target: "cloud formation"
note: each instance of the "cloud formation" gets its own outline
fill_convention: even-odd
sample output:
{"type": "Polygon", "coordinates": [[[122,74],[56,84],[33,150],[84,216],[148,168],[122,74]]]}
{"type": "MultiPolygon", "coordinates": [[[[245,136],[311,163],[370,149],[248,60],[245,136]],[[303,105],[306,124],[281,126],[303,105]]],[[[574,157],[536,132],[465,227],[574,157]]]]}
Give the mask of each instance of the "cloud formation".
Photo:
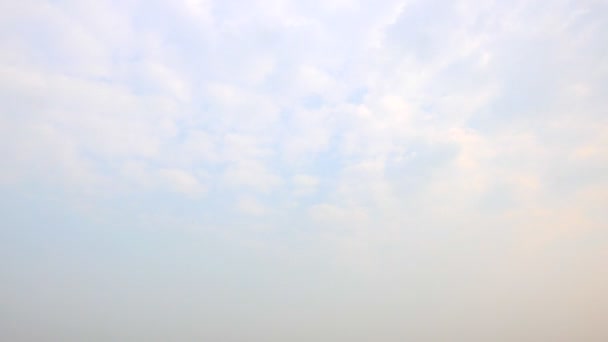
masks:
{"type": "Polygon", "coordinates": [[[0,298],[10,299],[0,315],[9,318],[0,335],[7,340],[81,340],[130,339],[160,340],[423,341],[604,341],[608,333],[601,319],[608,314],[608,278],[601,273],[608,259],[608,118],[607,5],[601,1],[371,1],[345,0],[319,1],[263,0],[257,1],[26,1],[0,5],[0,173],[3,209],[0,232],[7,258],[0,279],[9,285],[0,298]],[[49,302],[41,308],[25,292],[50,272],[38,299],[49,302]],[[114,289],[106,303],[92,299],[104,285],[114,289]],[[73,330],[68,322],[80,313],[82,328],[73,330]],[[73,305],[51,314],[61,298],[73,305]],[[81,284],[75,295],[60,284],[81,284]],[[125,287],[109,284],[106,277],[116,278],[125,287]],[[103,242],[88,241],[85,230],[103,242]],[[33,235],[48,239],[41,247],[33,235]]]}

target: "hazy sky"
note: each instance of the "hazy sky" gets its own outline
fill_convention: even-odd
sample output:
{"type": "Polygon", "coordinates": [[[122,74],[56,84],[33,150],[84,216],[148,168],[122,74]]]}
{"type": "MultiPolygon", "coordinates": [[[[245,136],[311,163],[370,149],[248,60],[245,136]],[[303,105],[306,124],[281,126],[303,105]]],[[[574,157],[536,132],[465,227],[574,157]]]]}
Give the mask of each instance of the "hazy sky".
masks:
{"type": "Polygon", "coordinates": [[[409,1],[305,0],[193,0],[175,1],[1,0],[0,9],[0,341],[403,342],[407,341],[608,342],[608,1],[602,0],[409,1]]]}

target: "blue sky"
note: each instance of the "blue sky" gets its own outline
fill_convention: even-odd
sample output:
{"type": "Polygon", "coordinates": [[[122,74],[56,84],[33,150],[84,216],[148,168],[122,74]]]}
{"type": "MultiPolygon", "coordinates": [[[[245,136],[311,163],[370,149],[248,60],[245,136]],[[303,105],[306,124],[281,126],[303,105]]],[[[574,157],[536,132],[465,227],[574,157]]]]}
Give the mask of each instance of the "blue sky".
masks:
{"type": "Polygon", "coordinates": [[[415,1],[300,0],[66,1],[24,0],[0,5],[0,339],[10,341],[466,341],[606,341],[608,308],[608,116],[608,4],[604,1],[415,1]]]}

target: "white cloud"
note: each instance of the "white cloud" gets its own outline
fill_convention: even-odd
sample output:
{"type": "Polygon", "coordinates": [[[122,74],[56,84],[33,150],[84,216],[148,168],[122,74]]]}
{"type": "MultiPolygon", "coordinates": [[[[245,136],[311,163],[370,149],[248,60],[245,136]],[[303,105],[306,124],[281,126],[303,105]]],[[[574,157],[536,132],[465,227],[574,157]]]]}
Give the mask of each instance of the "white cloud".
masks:
{"type": "Polygon", "coordinates": [[[207,88],[205,94],[208,100],[212,105],[214,110],[219,111],[222,115],[217,118],[223,126],[229,129],[235,129],[242,132],[251,132],[258,133],[262,131],[267,130],[278,120],[279,114],[279,109],[269,96],[244,89],[237,86],[226,84],[210,84],[207,88]]]}
{"type": "Polygon", "coordinates": [[[252,160],[248,161],[240,161],[228,166],[223,176],[225,183],[235,188],[242,188],[255,190],[263,192],[267,192],[280,185],[282,182],[281,178],[275,174],[266,166],[262,162],[252,160]]]}
{"type": "Polygon", "coordinates": [[[314,93],[319,93],[323,94],[327,92],[330,88],[335,87],[334,81],[332,79],[329,75],[321,70],[312,66],[301,66],[298,71],[298,80],[300,83],[300,90],[305,93],[309,92],[314,93]]]}
{"type": "Polygon", "coordinates": [[[206,188],[199,180],[199,179],[190,173],[184,170],[176,169],[159,169],[159,174],[165,181],[171,190],[187,195],[194,196],[199,195],[206,192],[206,188]]]}
{"type": "Polygon", "coordinates": [[[294,188],[294,193],[296,196],[309,195],[317,191],[319,184],[319,179],[313,176],[304,174],[298,174],[294,176],[292,180],[294,188]]]}
{"type": "Polygon", "coordinates": [[[164,65],[157,63],[148,63],[146,66],[146,73],[151,79],[155,83],[162,89],[165,89],[165,93],[171,94],[177,99],[181,101],[189,101],[191,97],[191,93],[190,86],[182,79],[184,78],[177,76],[175,72],[164,65]]]}

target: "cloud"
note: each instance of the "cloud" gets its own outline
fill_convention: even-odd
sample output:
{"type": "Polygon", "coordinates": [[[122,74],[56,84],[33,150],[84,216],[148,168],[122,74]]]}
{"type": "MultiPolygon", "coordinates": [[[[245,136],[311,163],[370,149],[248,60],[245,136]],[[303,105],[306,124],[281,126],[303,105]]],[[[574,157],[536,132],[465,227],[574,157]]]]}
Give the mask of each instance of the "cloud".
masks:
{"type": "MultiPolygon", "coordinates": [[[[298,331],[303,340],[401,340],[497,340],[560,340],[591,340],[605,332],[600,319],[603,308],[590,310],[593,301],[581,294],[588,290],[603,304],[601,267],[605,258],[608,181],[607,117],[608,65],[605,57],[606,5],[599,1],[513,1],[480,3],[472,1],[303,1],[281,0],[239,1],[181,1],[72,2],[30,1],[0,5],[0,21],[5,34],[0,40],[0,198],[7,209],[0,230],[9,260],[21,260],[0,273],[0,279],[25,279],[15,271],[33,263],[19,249],[38,245],[27,237],[82,225],[118,225],[143,242],[124,258],[126,266],[141,269],[140,257],[174,275],[167,265],[187,265],[175,279],[216,294],[204,316],[185,304],[175,304],[177,318],[206,317],[218,327],[251,322],[242,332],[200,335],[212,340],[255,338],[263,340],[298,340],[285,331],[298,331]],[[179,227],[197,237],[184,242],[187,252],[167,251],[135,230],[142,225],[163,244],[182,239],[179,227]],[[213,318],[217,312],[233,312],[236,318],[213,318]],[[150,249],[164,255],[168,260],[152,260],[150,249]],[[28,223],[32,230],[12,228],[28,223]],[[521,322],[539,322],[524,329],[521,322]],[[264,315],[253,308],[268,308],[264,315]]],[[[106,261],[99,250],[118,250],[104,237],[89,252],[79,252],[66,240],[65,255],[97,265],[106,261]]],[[[155,285],[152,273],[132,273],[100,270],[100,277],[155,285]]],[[[143,324],[123,324],[142,336],[150,318],[143,324]]],[[[134,290],[121,288],[124,297],[133,297],[134,290]]],[[[175,298],[176,292],[149,298],[175,298]]],[[[56,232],[49,244],[67,234],[56,232]]],[[[59,270],[54,274],[90,274],[59,270]]],[[[173,306],[159,304],[158,312],[173,306]]]]}
{"type": "Polygon", "coordinates": [[[559,4],[545,12],[540,5],[520,3],[511,10],[500,4],[472,6],[471,2],[383,2],[373,7],[357,2],[339,2],[316,10],[295,2],[270,2],[244,7],[207,1],[189,1],[171,6],[158,2],[152,5],[140,21],[133,17],[137,4],[88,6],[49,3],[36,9],[26,4],[17,12],[5,12],[15,33],[32,24],[39,32],[48,31],[49,48],[39,44],[41,36],[24,33],[5,43],[12,47],[2,57],[2,97],[8,111],[2,118],[9,143],[2,150],[10,165],[4,172],[5,182],[42,177],[33,167],[55,170],[46,176],[47,181],[86,184],[154,184],[141,179],[161,177],[172,190],[200,189],[197,177],[186,170],[201,169],[222,188],[238,193],[242,191],[280,192],[284,180],[291,180],[295,197],[324,190],[318,201],[370,205],[381,213],[386,206],[425,197],[457,202],[454,191],[472,208],[483,198],[509,197],[512,205],[531,205],[532,198],[549,202],[550,195],[562,190],[574,192],[604,181],[601,171],[604,160],[601,88],[605,87],[605,69],[594,47],[604,27],[592,10],[599,4],[559,4]],[[166,20],[156,25],[148,20],[166,12],[166,20]],[[419,19],[433,16],[430,25],[417,25],[419,19]],[[365,94],[354,104],[350,99],[363,88],[365,94]],[[204,36],[191,16],[207,28],[204,36]],[[573,110],[583,116],[573,121],[573,110]],[[244,15],[248,10],[263,17],[244,15]],[[558,79],[555,70],[565,71],[558,79]]]}
{"type": "Polygon", "coordinates": [[[243,187],[262,191],[266,192],[281,184],[281,179],[273,173],[261,163],[254,161],[244,161],[232,165],[228,167],[224,175],[225,182],[229,185],[236,187],[243,187]]]}
{"type": "Polygon", "coordinates": [[[294,192],[296,196],[303,195],[309,195],[317,191],[319,185],[319,181],[316,177],[304,174],[298,174],[294,176],[292,180],[294,188],[294,192]]]}
{"type": "Polygon", "coordinates": [[[171,190],[188,195],[198,195],[205,192],[206,190],[205,186],[200,183],[198,179],[191,174],[183,170],[177,169],[161,169],[159,172],[160,176],[167,182],[171,190]]]}
{"type": "Polygon", "coordinates": [[[268,214],[269,210],[255,198],[250,196],[241,196],[237,202],[237,206],[238,210],[245,214],[249,215],[258,216],[262,216],[268,214]]]}

